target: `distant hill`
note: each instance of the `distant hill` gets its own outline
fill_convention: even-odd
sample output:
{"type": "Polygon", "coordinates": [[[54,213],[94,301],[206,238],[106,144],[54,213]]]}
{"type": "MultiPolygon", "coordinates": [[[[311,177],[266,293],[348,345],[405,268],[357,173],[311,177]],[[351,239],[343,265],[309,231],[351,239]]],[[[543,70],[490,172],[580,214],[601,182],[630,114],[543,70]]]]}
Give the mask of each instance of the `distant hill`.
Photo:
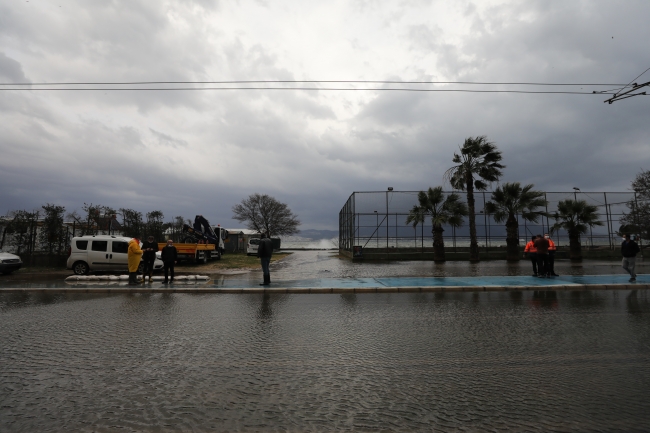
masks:
{"type": "Polygon", "coordinates": [[[309,229],[305,230],[301,230],[298,234],[298,236],[305,238],[316,240],[323,239],[331,239],[339,236],[338,231],[334,230],[320,230],[309,229]]]}

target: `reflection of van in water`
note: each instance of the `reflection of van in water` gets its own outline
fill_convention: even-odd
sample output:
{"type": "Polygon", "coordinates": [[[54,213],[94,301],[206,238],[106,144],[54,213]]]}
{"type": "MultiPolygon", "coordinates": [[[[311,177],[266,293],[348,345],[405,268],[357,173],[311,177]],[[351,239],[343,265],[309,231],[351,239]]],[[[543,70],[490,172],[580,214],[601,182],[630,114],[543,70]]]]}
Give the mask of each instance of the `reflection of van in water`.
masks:
{"type": "Polygon", "coordinates": [[[246,255],[256,255],[257,253],[258,248],[260,240],[260,238],[250,238],[248,241],[246,253],[248,254],[246,255]]]}

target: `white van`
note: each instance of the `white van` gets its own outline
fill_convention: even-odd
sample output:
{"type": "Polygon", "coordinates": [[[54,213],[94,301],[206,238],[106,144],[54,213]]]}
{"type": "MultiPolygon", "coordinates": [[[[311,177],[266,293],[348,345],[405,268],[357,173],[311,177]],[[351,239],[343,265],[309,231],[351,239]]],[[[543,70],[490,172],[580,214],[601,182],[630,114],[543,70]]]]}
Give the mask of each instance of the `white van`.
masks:
{"type": "Polygon", "coordinates": [[[248,240],[247,247],[247,255],[256,255],[258,250],[260,240],[262,240],[259,238],[251,238],[248,240]]]}
{"type": "MultiPolygon", "coordinates": [[[[85,275],[92,271],[128,271],[128,243],[133,238],[104,235],[99,235],[93,236],[90,235],[81,237],[74,237],[71,242],[70,253],[67,263],[67,269],[71,269],[77,275],[85,275]]],[[[163,269],[163,263],[160,259],[160,252],[158,252],[154,264],[154,272],[163,269]]],[[[140,263],[139,271],[142,272],[143,262],[140,263]]]]}

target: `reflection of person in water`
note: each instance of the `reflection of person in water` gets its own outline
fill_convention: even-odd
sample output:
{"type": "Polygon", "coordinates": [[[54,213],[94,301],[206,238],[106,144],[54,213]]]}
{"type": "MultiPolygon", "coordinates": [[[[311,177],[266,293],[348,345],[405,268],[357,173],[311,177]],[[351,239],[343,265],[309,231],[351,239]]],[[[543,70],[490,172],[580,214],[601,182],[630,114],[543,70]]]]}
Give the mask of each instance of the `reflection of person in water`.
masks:
{"type": "Polygon", "coordinates": [[[271,319],[273,314],[272,307],[270,300],[270,293],[264,293],[262,297],[262,302],[258,310],[257,315],[258,319],[267,320],[271,319]]]}
{"type": "Polygon", "coordinates": [[[559,305],[556,291],[533,291],[533,297],[531,301],[531,305],[536,308],[549,308],[556,309],[559,305]]]}
{"type": "Polygon", "coordinates": [[[642,317],[643,313],[643,309],[639,303],[639,299],[637,296],[637,289],[633,289],[630,293],[625,299],[627,303],[627,312],[636,316],[642,317]]]}

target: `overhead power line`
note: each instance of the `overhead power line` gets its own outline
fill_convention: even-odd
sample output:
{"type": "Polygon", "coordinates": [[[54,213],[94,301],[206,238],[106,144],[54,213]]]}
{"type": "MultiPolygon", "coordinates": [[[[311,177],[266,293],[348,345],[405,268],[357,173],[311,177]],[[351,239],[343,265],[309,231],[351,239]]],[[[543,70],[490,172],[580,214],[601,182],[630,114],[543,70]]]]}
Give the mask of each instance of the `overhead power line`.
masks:
{"type": "Polygon", "coordinates": [[[496,85],[549,86],[604,86],[620,88],[627,86],[623,84],[583,83],[551,83],[529,82],[485,82],[463,81],[406,81],[384,80],[232,80],[230,81],[144,81],[122,82],[55,82],[49,83],[45,82],[27,83],[0,83],[0,86],[48,86],[71,85],[139,85],[178,84],[261,84],[268,83],[272,84],[279,83],[289,84],[308,83],[314,84],[321,83],[378,84],[451,84],[474,85],[496,85]]]}
{"type": "MultiPolygon", "coordinates": [[[[426,89],[404,88],[332,88],[310,87],[175,87],[173,88],[36,88],[32,89],[28,88],[18,88],[14,89],[4,88],[0,88],[0,91],[105,91],[194,91],[217,90],[267,90],[288,91],[292,90],[311,91],[386,91],[409,92],[449,92],[472,93],[504,93],[527,94],[557,94],[580,95],[589,95],[594,97],[595,93],[591,92],[563,91],[537,91],[515,90],[479,90],[457,89],[426,89]]],[[[597,93],[597,95],[606,94],[615,94],[611,92],[609,93],[597,93]]]]}
{"type": "Polygon", "coordinates": [[[645,95],[645,92],[631,95],[628,94],[650,83],[646,83],[640,86],[634,85],[630,91],[622,92],[628,85],[596,83],[547,83],[525,82],[479,82],[457,81],[398,81],[344,80],[238,80],[234,81],[145,81],[123,82],[66,82],[44,83],[0,83],[0,91],[137,91],[244,91],[248,90],[265,91],[372,91],[413,92],[501,93],[524,94],[554,94],[577,95],[614,95],[607,101],[641,95],[645,95]],[[576,87],[581,86],[580,90],[486,89],[407,87],[411,85],[435,85],[438,84],[473,85],[496,86],[547,86],[576,87]],[[295,86],[295,84],[383,84],[388,87],[349,87],[295,86]],[[581,91],[585,87],[600,87],[598,86],[617,87],[600,91],[581,91]],[[157,87],[163,85],[189,85],[195,85],[190,87],[185,86],[175,87],[171,86],[157,87]],[[271,86],[274,84],[288,84],[288,86],[271,86]],[[220,84],[220,86],[204,86],[207,84],[220,84]],[[400,85],[405,87],[396,87],[400,85]]]}

